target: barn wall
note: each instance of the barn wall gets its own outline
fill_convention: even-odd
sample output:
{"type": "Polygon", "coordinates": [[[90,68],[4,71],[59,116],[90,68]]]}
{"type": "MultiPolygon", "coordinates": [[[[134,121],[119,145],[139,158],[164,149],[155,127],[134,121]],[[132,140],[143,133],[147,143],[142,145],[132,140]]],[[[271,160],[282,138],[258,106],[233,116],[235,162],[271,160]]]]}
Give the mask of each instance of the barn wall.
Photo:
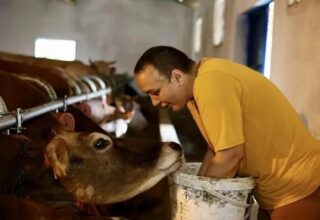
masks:
{"type": "Polygon", "coordinates": [[[77,59],[87,62],[89,58],[94,59],[113,60],[117,60],[117,67],[121,72],[126,71],[131,73],[134,65],[139,55],[146,49],[154,45],[164,44],[174,46],[183,50],[189,54],[190,48],[192,26],[193,10],[169,0],[77,0],[78,4],[74,6],[67,4],[60,0],[0,0],[0,24],[1,28],[0,39],[0,50],[25,54],[34,55],[34,42],[37,37],[41,37],[63,39],[72,39],[77,41],[77,59]]]}
{"type": "Polygon", "coordinates": [[[320,32],[320,0],[303,1],[291,7],[287,7],[286,1],[275,1],[275,8],[273,45],[271,74],[271,78],[285,94],[300,114],[305,121],[309,129],[316,137],[320,138],[320,103],[318,99],[320,96],[320,46],[319,40],[320,32]]]}
{"type": "Polygon", "coordinates": [[[251,8],[256,2],[256,0],[226,0],[225,15],[225,30],[224,39],[222,44],[218,46],[213,46],[213,33],[212,35],[213,27],[213,8],[214,0],[200,0],[201,3],[199,7],[195,10],[194,21],[199,17],[203,17],[202,40],[202,47],[200,52],[196,53],[192,50],[192,55],[194,59],[198,60],[204,56],[212,56],[230,59],[244,64],[245,58],[245,40],[246,34],[245,25],[242,24],[246,21],[245,20],[242,15],[245,11],[251,8]]]}
{"type": "MultiPolygon", "coordinates": [[[[320,96],[320,45],[319,41],[320,31],[320,0],[314,0],[303,1],[291,7],[287,7],[287,1],[277,0],[275,2],[273,38],[271,64],[271,80],[279,87],[299,113],[309,129],[315,137],[320,138],[320,102],[317,101],[320,96]]],[[[207,0],[201,0],[203,4],[195,12],[194,20],[201,15],[204,18],[202,43],[202,50],[198,53],[192,52],[193,57],[197,60],[204,56],[211,56],[227,58],[241,63],[245,63],[246,55],[245,49],[246,29],[246,18],[241,14],[254,6],[258,2],[264,2],[255,0],[226,0],[226,9],[225,36],[223,44],[217,47],[212,47],[212,9],[213,1],[207,0]]]]}

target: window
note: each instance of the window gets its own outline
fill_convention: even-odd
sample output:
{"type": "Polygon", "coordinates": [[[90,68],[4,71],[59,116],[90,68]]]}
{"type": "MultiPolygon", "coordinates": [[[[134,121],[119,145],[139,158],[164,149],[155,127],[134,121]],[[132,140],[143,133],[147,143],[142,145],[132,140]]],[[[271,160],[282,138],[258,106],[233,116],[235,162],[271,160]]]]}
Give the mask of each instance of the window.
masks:
{"type": "Polygon", "coordinates": [[[248,17],[248,28],[247,55],[247,65],[252,68],[264,74],[268,78],[270,78],[271,59],[273,22],[274,5],[273,1],[267,0],[269,1],[264,1],[263,0],[264,4],[259,5],[249,10],[246,14],[248,17]]]}
{"type": "Polygon", "coordinates": [[[215,0],[213,6],[213,39],[213,44],[214,46],[218,46],[222,44],[224,36],[225,15],[225,0],[215,0]]]}
{"type": "Polygon", "coordinates": [[[75,60],[76,56],[76,41],[72,40],[52,39],[41,38],[37,38],[35,42],[35,57],[40,57],[45,58],[62,60],[71,61],[75,60]]]}
{"type": "Polygon", "coordinates": [[[193,48],[196,53],[199,53],[201,49],[202,32],[202,26],[203,20],[200,16],[199,19],[198,17],[195,23],[194,40],[194,48],[193,48]]]}
{"type": "Polygon", "coordinates": [[[272,2],[269,4],[268,15],[268,20],[267,33],[265,58],[264,69],[264,75],[268,78],[270,79],[271,75],[270,70],[271,72],[271,60],[272,44],[273,26],[274,8],[274,2],[272,2]]]}

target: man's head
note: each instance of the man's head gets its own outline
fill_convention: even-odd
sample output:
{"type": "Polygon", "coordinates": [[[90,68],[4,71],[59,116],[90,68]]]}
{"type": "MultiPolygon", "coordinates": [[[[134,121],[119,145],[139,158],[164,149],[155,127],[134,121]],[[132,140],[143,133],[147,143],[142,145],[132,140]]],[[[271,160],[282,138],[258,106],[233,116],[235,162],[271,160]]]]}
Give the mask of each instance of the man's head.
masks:
{"type": "Polygon", "coordinates": [[[169,107],[174,111],[178,111],[182,109],[190,98],[192,98],[192,87],[195,62],[182,52],[172,47],[166,46],[157,46],[149,49],[140,57],[134,69],[137,84],[141,90],[149,95],[154,106],[165,107],[169,107]]]}

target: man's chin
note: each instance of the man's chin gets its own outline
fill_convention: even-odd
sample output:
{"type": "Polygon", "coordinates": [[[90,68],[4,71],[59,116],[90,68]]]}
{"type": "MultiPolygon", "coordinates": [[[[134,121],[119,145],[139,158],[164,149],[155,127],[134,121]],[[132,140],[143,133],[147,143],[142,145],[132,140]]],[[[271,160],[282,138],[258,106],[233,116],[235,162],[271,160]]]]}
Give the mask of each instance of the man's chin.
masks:
{"type": "Polygon", "coordinates": [[[182,110],[183,109],[179,106],[170,106],[169,109],[175,112],[178,112],[182,110]]]}

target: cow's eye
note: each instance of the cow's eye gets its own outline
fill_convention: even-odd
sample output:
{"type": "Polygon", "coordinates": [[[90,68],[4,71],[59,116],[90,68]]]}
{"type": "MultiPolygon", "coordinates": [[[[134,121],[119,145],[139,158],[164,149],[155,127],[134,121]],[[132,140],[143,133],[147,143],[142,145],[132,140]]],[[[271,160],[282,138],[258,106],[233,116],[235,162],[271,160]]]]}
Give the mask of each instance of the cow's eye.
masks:
{"type": "Polygon", "coordinates": [[[101,138],[100,138],[94,143],[94,147],[98,150],[102,150],[104,149],[111,144],[110,140],[105,139],[101,138]]]}

